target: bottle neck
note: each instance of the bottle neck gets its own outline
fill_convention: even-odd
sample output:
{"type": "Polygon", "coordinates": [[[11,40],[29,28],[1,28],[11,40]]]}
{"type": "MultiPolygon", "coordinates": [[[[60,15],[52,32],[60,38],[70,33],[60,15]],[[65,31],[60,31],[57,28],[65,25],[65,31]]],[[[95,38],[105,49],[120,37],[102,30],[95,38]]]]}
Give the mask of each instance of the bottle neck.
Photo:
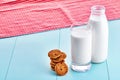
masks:
{"type": "Polygon", "coordinates": [[[95,15],[98,16],[105,15],[105,7],[101,5],[96,5],[92,7],[91,8],[91,15],[95,15]]]}

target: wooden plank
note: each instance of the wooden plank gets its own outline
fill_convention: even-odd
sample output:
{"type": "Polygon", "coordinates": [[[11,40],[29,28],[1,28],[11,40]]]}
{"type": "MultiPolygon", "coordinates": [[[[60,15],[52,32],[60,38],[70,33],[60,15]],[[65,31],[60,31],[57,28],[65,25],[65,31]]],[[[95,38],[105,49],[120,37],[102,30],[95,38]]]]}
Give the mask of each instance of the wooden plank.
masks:
{"type": "Polygon", "coordinates": [[[67,57],[66,61],[69,67],[69,71],[66,75],[61,77],[62,76],[57,76],[57,80],[79,80],[77,79],[82,80],[102,80],[100,79],[104,80],[108,80],[108,75],[106,62],[99,64],[92,64],[92,67],[90,71],[83,73],[79,73],[72,70],[71,71],[70,64],[71,66],[71,61],[70,46],[70,29],[68,28],[66,29],[61,29],[60,34],[60,49],[66,53],[67,55],[67,57]]]}
{"type": "Polygon", "coordinates": [[[56,75],[50,68],[50,60],[48,56],[48,52],[52,49],[58,48],[59,40],[59,30],[55,30],[57,31],[51,31],[40,33],[29,35],[18,37],[18,38],[14,52],[14,55],[9,69],[8,74],[6,78],[6,80],[56,80],[56,75]]]}
{"type": "Polygon", "coordinates": [[[9,66],[12,55],[14,49],[16,38],[14,37],[15,38],[10,38],[0,39],[0,80],[4,80],[5,77],[9,66]]]}
{"type": "Polygon", "coordinates": [[[109,35],[109,49],[108,62],[109,72],[110,80],[120,80],[120,75],[119,77],[120,73],[120,62],[119,64],[120,58],[120,20],[116,20],[114,21],[110,21],[109,32],[110,30],[109,35]]]}

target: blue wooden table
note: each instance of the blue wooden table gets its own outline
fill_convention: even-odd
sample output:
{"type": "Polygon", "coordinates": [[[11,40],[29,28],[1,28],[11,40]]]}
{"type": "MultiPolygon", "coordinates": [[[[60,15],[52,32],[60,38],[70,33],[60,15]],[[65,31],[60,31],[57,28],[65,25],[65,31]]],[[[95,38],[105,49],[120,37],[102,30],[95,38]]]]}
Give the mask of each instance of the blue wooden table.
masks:
{"type": "Polygon", "coordinates": [[[119,64],[120,58],[120,20],[116,20],[112,21],[109,21],[109,47],[108,58],[106,62],[99,64],[92,64],[92,68],[88,72],[82,73],[75,72],[70,69],[71,60],[70,49],[70,30],[69,28],[56,30],[44,32],[33,34],[15,37],[10,38],[0,39],[0,80],[120,80],[120,62],[119,64]],[[66,63],[68,64],[69,68],[69,72],[64,76],[57,76],[50,68],[50,64],[49,66],[50,60],[48,57],[48,52],[52,49],[56,49],[56,48],[61,50],[65,52],[67,54],[66,63]]]}

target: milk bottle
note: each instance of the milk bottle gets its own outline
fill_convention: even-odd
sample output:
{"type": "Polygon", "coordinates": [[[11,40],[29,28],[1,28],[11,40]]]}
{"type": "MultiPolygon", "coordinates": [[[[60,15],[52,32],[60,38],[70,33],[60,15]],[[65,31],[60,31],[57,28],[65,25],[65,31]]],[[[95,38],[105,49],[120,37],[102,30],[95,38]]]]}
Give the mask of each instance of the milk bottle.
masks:
{"type": "Polygon", "coordinates": [[[95,63],[99,63],[103,62],[107,59],[108,49],[108,24],[105,13],[105,7],[100,5],[96,5],[96,6],[91,7],[91,13],[90,18],[88,24],[88,25],[92,30],[92,62],[95,63]]]}

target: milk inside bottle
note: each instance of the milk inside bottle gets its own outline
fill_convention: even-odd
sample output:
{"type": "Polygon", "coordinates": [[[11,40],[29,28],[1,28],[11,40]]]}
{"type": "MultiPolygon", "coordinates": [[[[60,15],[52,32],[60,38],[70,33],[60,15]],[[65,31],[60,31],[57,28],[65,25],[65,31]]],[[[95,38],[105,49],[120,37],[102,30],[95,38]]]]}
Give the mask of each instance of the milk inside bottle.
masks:
{"type": "Polygon", "coordinates": [[[99,63],[103,62],[107,59],[108,49],[108,24],[105,13],[105,7],[100,5],[96,5],[96,6],[91,7],[91,14],[89,19],[88,26],[92,28],[92,62],[95,63],[99,63]]]}

